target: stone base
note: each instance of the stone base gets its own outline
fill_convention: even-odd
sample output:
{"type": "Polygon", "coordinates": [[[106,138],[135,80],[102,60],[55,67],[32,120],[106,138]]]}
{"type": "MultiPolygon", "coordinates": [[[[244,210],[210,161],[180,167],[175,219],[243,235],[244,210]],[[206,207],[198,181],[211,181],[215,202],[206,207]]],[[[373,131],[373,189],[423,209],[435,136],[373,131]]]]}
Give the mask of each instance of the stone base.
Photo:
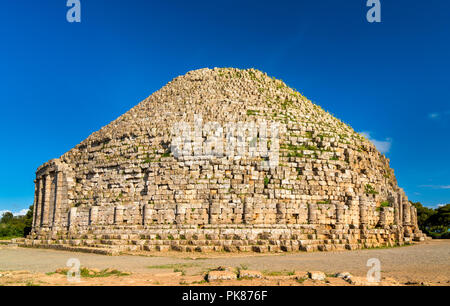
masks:
{"type": "Polygon", "coordinates": [[[199,252],[212,252],[216,251],[235,252],[251,252],[264,253],[268,252],[323,251],[350,250],[401,245],[415,241],[422,241],[426,236],[419,231],[408,237],[403,236],[405,229],[401,227],[365,229],[349,228],[330,229],[329,226],[311,225],[255,225],[251,226],[235,225],[206,226],[201,228],[190,226],[158,225],[160,226],[92,226],[68,230],[41,230],[32,234],[26,239],[20,242],[22,246],[50,248],[73,251],[92,252],[102,254],[115,255],[121,252],[166,251],[199,252]]]}

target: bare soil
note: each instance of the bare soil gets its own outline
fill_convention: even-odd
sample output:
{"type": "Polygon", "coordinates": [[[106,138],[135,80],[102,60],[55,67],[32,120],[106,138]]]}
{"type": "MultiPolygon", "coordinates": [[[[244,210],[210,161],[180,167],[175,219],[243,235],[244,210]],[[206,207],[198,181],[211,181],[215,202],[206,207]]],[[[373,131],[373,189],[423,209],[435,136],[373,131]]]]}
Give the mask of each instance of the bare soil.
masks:
{"type": "Polygon", "coordinates": [[[262,254],[200,253],[148,253],[137,255],[108,256],[40,249],[19,248],[0,244],[0,285],[110,285],[114,286],[139,285],[279,285],[285,286],[294,285],[350,285],[348,282],[333,276],[340,272],[349,272],[356,277],[365,278],[370,268],[366,265],[369,258],[378,258],[381,263],[382,285],[450,285],[450,240],[432,240],[417,245],[385,249],[374,249],[353,251],[331,252],[262,254]],[[65,268],[69,258],[77,258],[82,266],[96,270],[113,269],[130,274],[121,276],[113,275],[102,277],[81,277],[81,282],[77,283],[69,282],[65,273],[54,273],[57,269],[65,268]],[[207,271],[220,266],[261,271],[265,276],[261,279],[241,279],[208,283],[204,280],[207,271]],[[328,276],[325,281],[296,280],[293,271],[324,271],[328,276]]]}

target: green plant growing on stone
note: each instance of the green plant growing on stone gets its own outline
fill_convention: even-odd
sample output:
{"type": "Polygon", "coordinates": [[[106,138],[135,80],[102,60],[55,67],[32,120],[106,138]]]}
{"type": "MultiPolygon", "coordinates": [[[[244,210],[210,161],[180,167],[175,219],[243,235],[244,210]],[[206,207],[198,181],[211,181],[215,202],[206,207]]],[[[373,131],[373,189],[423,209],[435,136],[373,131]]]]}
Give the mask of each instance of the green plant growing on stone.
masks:
{"type": "Polygon", "coordinates": [[[391,205],[389,201],[383,201],[382,203],[381,201],[380,207],[391,207],[391,205]]]}
{"type": "Polygon", "coordinates": [[[366,194],[375,195],[379,193],[374,189],[374,187],[369,184],[368,183],[365,187],[365,192],[366,194]]]}
{"type": "Polygon", "coordinates": [[[269,184],[270,180],[267,176],[264,178],[264,184],[265,188],[267,188],[269,184]]]}

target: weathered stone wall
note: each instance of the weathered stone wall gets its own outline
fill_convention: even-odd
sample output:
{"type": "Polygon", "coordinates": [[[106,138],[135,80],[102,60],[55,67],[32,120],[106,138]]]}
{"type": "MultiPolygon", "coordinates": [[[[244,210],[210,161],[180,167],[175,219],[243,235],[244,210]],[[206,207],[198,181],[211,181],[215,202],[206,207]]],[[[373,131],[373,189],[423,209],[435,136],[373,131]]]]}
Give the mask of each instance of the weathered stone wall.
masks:
{"type": "MultiPolygon", "coordinates": [[[[351,225],[357,226],[362,225],[366,225],[370,228],[395,225],[393,208],[389,207],[379,209],[375,206],[366,206],[350,207],[339,204],[319,204],[301,205],[296,208],[285,209],[287,211],[292,210],[292,213],[287,213],[284,222],[277,222],[277,207],[270,210],[266,208],[261,209],[259,213],[255,213],[254,222],[247,223],[241,222],[218,222],[217,218],[210,220],[210,223],[193,223],[179,222],[183,216],[187,216],[181,210],[183,208],[177,208],[181,215],[174,215],[179,213],[173,210],[159,209],[147,204],[144,205],[112,206],[73,207],[64,212],[57,223],[47,226],[41,225],[41,228],[54,228],[63,229],[75,224],[83,226],[98,225],[146,225],[169,224],[193,224],[201,226],[208,224],[260,224],[264,225],[277,224],[288,224],[351,225]]],[[[242,215],[231,214],[230,221],[234,218],[242,221],[242,215]]],[[[403,225],[415,225],[409,222],[404,222],[403,225]]]]}
{"type": "MultiPolygon", "coordinates": [[[[420,236],[415,210],[409,203],[405,194],[398,186],[388,159],[381,155],[369,141],[283,83],[255,70],[219,69],[202,69],[176,79],[115,121],[95,133],[60,158],[49,162],[40,167],[36,173],[34,231],[32,238],[53,237],[75,233],[88,233],[104,226],[103,234],[123,227],[136,226],[140,235],[158,233],[158,226],[194,226],[200,234],[203,228],[235,225],[248,227],[267,226],[275,230],[277,226],[290,225],[309,226],[315,229],[369,229],[382,228],[402,237],[404,231],[410,236],[420,236]],[[194,116],[200,114],[205,122],[216,122],[223,126],[230,122],[249,122],[265,120],[281,123],[283,128],[280,135],[279,164],[274,168],[268,167],[261,157],[235,158],[231,157],[187,156],[175,157],[171,151],[172,128],[177,122],[184,121],[195,125],[194,116]]],[[[197,140],[207,141],[209,134],[196,135],[197,140]]],[[[249,239],[242,233],[238,233],[242,239],[249,239]]]]}

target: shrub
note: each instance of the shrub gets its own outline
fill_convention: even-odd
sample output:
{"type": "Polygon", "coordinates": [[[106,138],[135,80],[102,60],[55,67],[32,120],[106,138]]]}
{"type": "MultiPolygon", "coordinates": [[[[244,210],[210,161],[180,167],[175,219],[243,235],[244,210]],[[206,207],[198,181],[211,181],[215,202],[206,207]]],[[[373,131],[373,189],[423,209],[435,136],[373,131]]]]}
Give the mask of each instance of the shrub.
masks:
{"type": "Polygon", "coordinates": [[[268,177],[266,176],[264,179],[264,184],[265,188],[267,188],[270,181],[268,177]]]}
{"type": "Polygon", "coordinates": [[[15,216],[9,212],[4,213],[0,220],[0,239],[7,239],[21,237],[26,237],[30,232],[32,227],[33,213],[33,206],[30,206],[28,211],[26,215],[22,216],[15,216]]]}
{"type": "Polygon", "coordinates": [[[418,203],[409,202],[416,207],[417,211],[417,217],[419,228],[425,233],[433,238],[438,239],[450,239],[450,204],[445,205],[435,209],[424,207],[421,203],[417,202],[418,203]]]}
{"type": "Polygon", "coordinates": [[[385,201],[381,203],[380,206],[381,207],[390,207],[391,205],[389,201],[385,201]]]}
{"type": "Polygon", "coordinates": [[[370,194],[374,195],[379,193],[374,189],[374,187],[369,184],[368,183],[365,187],[365,192],[366,194],[370,194]]]}

